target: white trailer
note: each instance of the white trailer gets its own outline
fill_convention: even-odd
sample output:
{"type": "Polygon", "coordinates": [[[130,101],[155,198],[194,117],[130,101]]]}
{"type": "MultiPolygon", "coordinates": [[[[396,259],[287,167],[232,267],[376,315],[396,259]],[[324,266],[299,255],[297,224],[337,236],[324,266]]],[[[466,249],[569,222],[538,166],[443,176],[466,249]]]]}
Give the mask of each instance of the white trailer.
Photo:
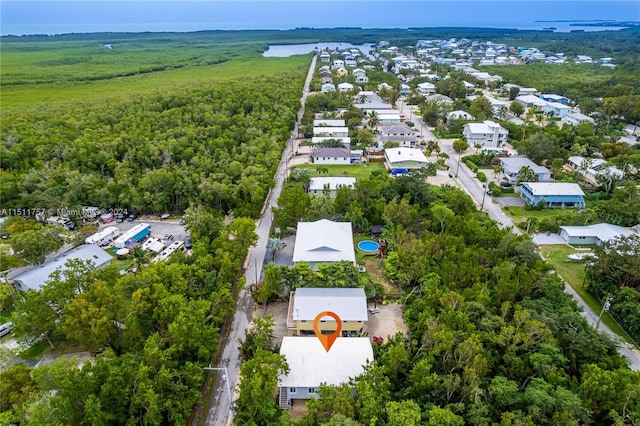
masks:
{"type": "Polygon", "coordinates": [[[136,225],[132,228],[121,235],[114,241],[114,246],[119,249],[124,248],[130,241],[134,241],[138,242],[144,238],[151,233],[151,225],[145,223],[141,223],[136,225]]]}
{"type": "Polygon", "coordinates": [[[152,262],[156,262],[163,261],[167,259],[174,253],[178,251],[184,251],[185,249],[184,241],[174,241],[152,260],[152,262]]]}
{"type": "Polygon", "coordinates": [[[109,226],[85,239],[86,244],[96,244],[100,246],[106,245],[110,243],[120,235],[120,231],[117,227],[109,226]]]}

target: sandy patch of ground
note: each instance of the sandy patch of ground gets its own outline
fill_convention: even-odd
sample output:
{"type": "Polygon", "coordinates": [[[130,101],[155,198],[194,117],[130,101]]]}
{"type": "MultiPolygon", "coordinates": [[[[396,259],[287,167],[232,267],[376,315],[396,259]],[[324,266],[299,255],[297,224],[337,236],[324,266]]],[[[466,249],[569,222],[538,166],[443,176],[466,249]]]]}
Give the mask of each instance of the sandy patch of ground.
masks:
{"type": "Polygon", "coordinates": [[[440,186],[448,184],[449,185],[455,185],[453,179],[449,177],[449,171],[437,170],[437,176],[430,176],[426,179],[428,183],[433,185],[440,186]]]}
{"type": "Polygon", "coordinates": [[[293,404],[289,412],[291,420],[295,421],[301,419],[308,411],[306,404],[307,400],[295,399],[297,400],[292,400],[293,404]]]}
{"type": "Polygon", "coordinates": [[[388,336],[393,336],[397,333],[400,332],[406,335],[409,332],[403,318],[403,306],[396,303],[391,303],[385,306],[379,305],[379,313],[375,314],[369,313],[367,328],[370,337],[373,336],[378,336],[382,337],[386,340],[388,340],[388,336]]]}
{"type": "MultiPolygon", "coordinates": [[[[277,347],[280,345],[284,336],[293,336],[295,331],[287,329],[286,323],[288,308],[288,302],[276,302],[268,305],[267,304],[266,315],[272,314],[274,322],[274,328],[273,330],[275,338],[275,343],[277,347]]],[[[263,307],[259,306],[257,310],[254,311],[254,317],[262,317],[263,312],[263,307]]]]}
{"type": "Polygon", "coordinates": [[[386,293],[398,294],[400,290],[389,283],[385,277],[383,266],[379,264],[382,260],[378,257],[364,257],[362,261],[369,276],[373,282],[381,284],[384,288],[386,293]]]}

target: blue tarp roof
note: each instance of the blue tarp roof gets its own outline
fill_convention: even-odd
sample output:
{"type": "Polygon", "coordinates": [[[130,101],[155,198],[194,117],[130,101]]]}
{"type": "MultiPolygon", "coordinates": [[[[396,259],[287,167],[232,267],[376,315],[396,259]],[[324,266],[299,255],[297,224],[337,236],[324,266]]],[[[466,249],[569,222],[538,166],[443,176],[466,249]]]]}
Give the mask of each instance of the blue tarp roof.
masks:
{"type": "Polygon", "coordinates": [[[148,228],[141,231],[131,238],[131,240],[136,241],[140,241],[151,233],[151,230],[148,228]]]}

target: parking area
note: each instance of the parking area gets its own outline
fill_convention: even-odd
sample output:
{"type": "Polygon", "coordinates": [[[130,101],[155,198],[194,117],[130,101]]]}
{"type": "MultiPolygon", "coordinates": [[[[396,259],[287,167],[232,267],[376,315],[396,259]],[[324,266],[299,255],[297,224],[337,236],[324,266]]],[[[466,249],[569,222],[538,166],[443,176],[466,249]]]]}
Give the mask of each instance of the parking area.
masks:
{"type": "Polygon", "coordinates": [[[161,237],[167,234],[172,235],[174,240],[178,240],[183,241],[188,234],[184,227],[178,219],[162,220],[157,217],[147,217],[143,216],[131,222],[124,221],[121,224],[114,221],[106,224],[100,224],[99,229],[103,229],[108,226],[114,226],[123,232],[128,230],[140,223],[148,223],[151,227],[151,235],[161,237]]]}
{"type": "Polygon", "coordinates": [[[389,336],[393,336],[399,332],[404,335],[408,335],[408,327],[407,327],[403,317],[403,305],[396,303],[390,303],[387,305],[378,305],[379,313],[375,314],[369,313],[368,323],[366,328],[368,332],[369,336],[377,336],[382,337],[386,341],[389,336]]]}

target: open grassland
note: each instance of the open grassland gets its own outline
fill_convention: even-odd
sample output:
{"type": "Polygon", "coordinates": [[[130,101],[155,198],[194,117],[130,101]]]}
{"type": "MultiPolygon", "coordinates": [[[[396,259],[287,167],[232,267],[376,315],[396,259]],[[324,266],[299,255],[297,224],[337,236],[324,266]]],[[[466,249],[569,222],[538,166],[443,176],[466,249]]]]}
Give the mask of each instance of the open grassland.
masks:
{"type": "Polygon", "coordinates": [[[349,165],[327,165],[305,164],[295,167],[298,168],[304,168],[308,169],[312,172],[312,176],[329,177],[354,177],[357,179],[364,179],[369,177],[373,172],[378,170],[382,171],[386,170],[383,162],[374,162],[373,163],[349,165]]]}
{"type": "MultiPolygon", "coordinates": [[[[578,253],[575,249],[567,245],[544,245],[539,247],[543,255],[554,267],[557,272],[580,296],[589,306],[595,313],[601,313],[602,307],[596,298],[584,288],[585,272],[585,268],[584,263],[566,261],[568,255],[578,253]]],[[[624,332],[607,312],[603,313],[602,320],[612,331],[630,343],[634,341],[624,332]]]]}
{"type": "Polygon", "coordinates": [[[3,64],[0,73],[2,84],[2,104],[3,108],[77,101],[85,102],[103,99],[118,100],[155,92],[163,93],[175,89],[191,89],[214,83],[274,74],[307,67],[311,55],[303,55],[286,58],[265,58],[260,55],[266,45],[257,42],[229,41],[221,42],[215,39],[201,39],[195,36],[187,37],[172,34],[149,38],[137,38],[112,41],[106,37],[103,41],[94,40],[26,42],[3,40],[1,51],[3,64]]]}

